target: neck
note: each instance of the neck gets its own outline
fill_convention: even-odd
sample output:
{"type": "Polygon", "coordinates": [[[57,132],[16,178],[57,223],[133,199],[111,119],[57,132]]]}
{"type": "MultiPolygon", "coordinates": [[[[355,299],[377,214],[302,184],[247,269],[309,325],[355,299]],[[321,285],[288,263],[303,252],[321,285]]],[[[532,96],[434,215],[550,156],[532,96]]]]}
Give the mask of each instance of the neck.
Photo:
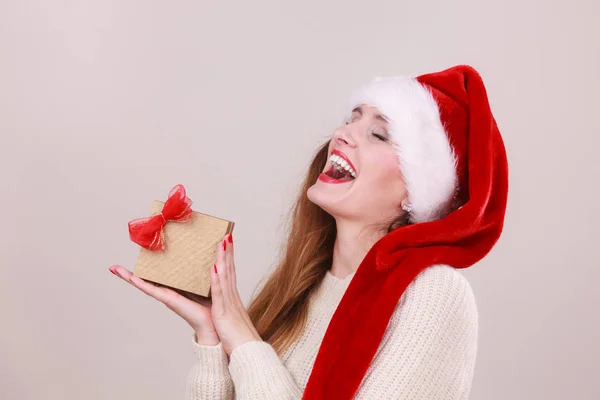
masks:
{"type": "Polygon", "coordinates": [[[366,228],[364,224],[336,219],[336,224],[337,232],[333,250],[333,260],[331,269],[331,273],[336,276],[342,278],[355,272],[366,255],[371,248],[385,233],[372,231],[366,228]]]}

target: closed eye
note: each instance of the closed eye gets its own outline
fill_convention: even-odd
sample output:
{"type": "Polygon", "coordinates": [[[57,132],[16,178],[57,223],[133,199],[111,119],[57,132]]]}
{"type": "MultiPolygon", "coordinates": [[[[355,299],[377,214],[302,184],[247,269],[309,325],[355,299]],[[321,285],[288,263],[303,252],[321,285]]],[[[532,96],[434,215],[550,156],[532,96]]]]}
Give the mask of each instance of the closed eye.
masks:
{"type": "Polygon", "coordinates": [[[373,135],[382,141],[387,141],[387,138],[381,135],[374,133],[373,134],[373,135]]]}
{"type": "MultiPolygon", "coordinates": [[[[384,136],[373,132],[372,134],[379,139],[379,140],[384,142],[388,140],[388,138],[384,136]]],[[[353,122],[354,121],[346,120],[348,121],[344,121],[344,124],[347,125],[353,122]]]]}

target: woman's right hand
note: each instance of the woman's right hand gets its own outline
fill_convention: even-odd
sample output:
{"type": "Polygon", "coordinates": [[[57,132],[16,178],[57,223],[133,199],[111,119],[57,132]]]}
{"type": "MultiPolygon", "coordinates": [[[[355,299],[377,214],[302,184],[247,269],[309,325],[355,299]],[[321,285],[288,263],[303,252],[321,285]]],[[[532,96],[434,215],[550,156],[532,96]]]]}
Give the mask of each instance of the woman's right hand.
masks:
{"type": "Polygon", "coordinates": [[[129,283],[141,291],[159,301],[186,321],[196,333],[197,342],[202,345],[214,345],[219,344],[220,340],[215,330],[211,315],[212,299],[182,291],[178,291],[164,286],[148,282],[136,276],[130,271],[119,265],[112,265],[109,269],[112,273],[129,283]]]}

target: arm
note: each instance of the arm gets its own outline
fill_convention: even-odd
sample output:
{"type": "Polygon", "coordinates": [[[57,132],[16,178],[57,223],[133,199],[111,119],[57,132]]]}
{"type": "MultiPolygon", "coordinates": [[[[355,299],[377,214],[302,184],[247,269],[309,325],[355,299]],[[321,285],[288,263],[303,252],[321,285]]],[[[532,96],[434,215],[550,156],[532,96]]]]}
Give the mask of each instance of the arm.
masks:
{"type": "Polygon", "coordinates": [[[235,348],[230,355],[229,369],[235,389],[237,400],[301,400],[303,390],[298,385],[287,368],[282,361],[275,350],[269,343],[262,341],[249,341],[235,348]]]}
{"type": "Polygon", "coordinates": [[[213,346],[201,345],[197,343],[195,331],[192,338],[193,348],[197,358],[186,379],[186,383],[185,400],[230,400],[234,399],[234,387],[228,369],[228,359],[221,342],[213,346]]]}
{"type": "Polygon", "coordinates": [[[462,400],[468,399],[473,377],[477,347],[478,325],[478,314],[473,293],[470,284],[460,272],[447,265],[436,265],[423,270],[406,290],[398,304],[370,367],[355,395],[355,399],[396,399],[400,397],[405,400],[429,399],[462,400]]]}

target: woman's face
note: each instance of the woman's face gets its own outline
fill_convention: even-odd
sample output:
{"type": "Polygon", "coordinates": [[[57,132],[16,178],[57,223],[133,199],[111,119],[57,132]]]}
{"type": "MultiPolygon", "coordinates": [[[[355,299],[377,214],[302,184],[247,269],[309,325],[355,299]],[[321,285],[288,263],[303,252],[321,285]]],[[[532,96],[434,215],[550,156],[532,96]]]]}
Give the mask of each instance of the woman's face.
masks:
{"type": "Polygon", "coordinates": [[[367,224],[376,223],[395,217],[401,212],[400,207],[406,195],[405,185],[400,171],[398,156],[392,144],[392,137],[388,130],[388,123],[375,107],[363,105],[353,110],[351,119],[333,131],[328,150],[329,159],[319,179],[307,191],[308,198],[334,217],[367,224]],[[357,178],[343,181],[335,180],[326,176],[325,172],[330,171],[332,167],[331,155],[340,152],[347,157],[355,172],[357,178]]]}

